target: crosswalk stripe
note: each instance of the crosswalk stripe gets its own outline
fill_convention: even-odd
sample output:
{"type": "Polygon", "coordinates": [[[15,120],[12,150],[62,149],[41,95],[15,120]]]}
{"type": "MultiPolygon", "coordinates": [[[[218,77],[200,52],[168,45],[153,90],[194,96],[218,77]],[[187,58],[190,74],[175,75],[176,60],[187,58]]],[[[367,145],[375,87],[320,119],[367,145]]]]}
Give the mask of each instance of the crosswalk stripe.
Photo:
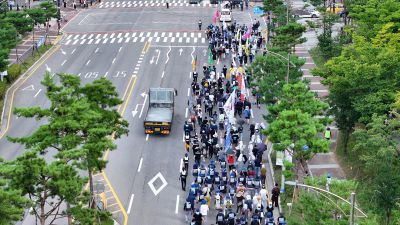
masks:
{"type": "Polygon", "coordinates": [[[151,42],[153,38],[154,37],[149,37],[148,41],[151,42]]]}
{"type": "Polygon", "coordinates": [[[80,35],[78,35],[80,34],[76,35],[73,39],[78,39],[80,35]]]}
{"type": "Polygon", "coordinates": [[[133,42],[136,42],[138,38],[139,37],[134,37],[133,42]]]}
{"type": "Polygon", "coordinates": [[[67,45],[73,40],[69,39],[70,40],[66,40],[68,41],[64,44],[67,45]]]}
{"type": "Polygon", "coordinates": [[[169,37],[172,37],[173,35],[173,33],[171,32],[169,32],[169,37]]]}
{"type": "Polygon", "coordinates": [[[94,39],[89,39],[88,45],[89,44],[91,44],[92,43],[94,39]]]}
{"type": "Polygon", "coordinates": [[[130,37],[127,37],[125,43],[128,43],[130,39],[130,37]]]}
{"type": "Polygon", "coordinates": [[[161,37],[164,37],[165,36],[165,32],[162,32],[161,37]]]}
{"type": "Polygon", "coordinates": [[[104,45],[107,41],[108,39],[109,38],[105,38],[103,42],[104,45]]]}
{"type": "Polygon", "coordinates": [[[74,45],[80,40],[77,39],[71,44],[74,45]]]}
{"type": "Polygon", "coordinates": [[[118,43],[121,43],[123,40],[123,38],[119,38],[118,43]]]}
{"type": "Polygon", "coordinates": [[[197,43],[197,37],[194,38],[194,43],[197,43]]]}
{"type": "Polygon", "coordinates": [[[130,33],[128,32],[129,33],[125,33],[124,37],[127,38],[128,37],[130,33]]]}
{"type": "Polygon", "coordinates": [[[202,38],[202,43],[205,43],[205,38],[202,38]]]}
{"type": "Polygon", "coordinates": [[[179,37],[179,38],[178,42],[181,43],[182,41],[182,37],[179,37]]]}
{"type": "Polygon", "coordinates": [[[142,37],[143,36],[143,32],[140,32],[139,37],[142,37]]]}
{"type": "Polygon", "coordinates": [[[190,42],[190,38],[188,36],[186,39],[186,43],[189,43],[190,42]]]}
{"type": "Polygon", "coordinates": [[[179,37],[180,33],[178,31],[176,34],[176,37],[179,37]]]}
{"type": "Polygon", "coordinates": [[[144,42],[145,38],[146,37],[142,37],[140,41],[140,42],[144,42]]]}
{"type": "Polygon", "coordinates": [[[102,35],[100,34],[101,33],[97,34],[95,38],[98,39],[100,39],[98,38],[102,35]]]}
{"type": "Polygon", "coordinates": [[[66,39],[69,40],[67,39],[72,39],[70,38],[74,35],[68,35],[66,39]]]}
{"type": "Polygon", "coordinates": [[[187,33],[185,32],[184,31],[183,37],[187,37],[187,33]]]}
{"type": "Polygon", "coordinates": [[[194,33],[192,31],[190,35],[193,39],[194,36],[194,33]]]}
{"type": "Polygon", "coordinates": [[[167,42],[167,39],[169,38],[165,37],[164,36],[163,42],[167,42]]]}
{"type": "Polygon", "coordinates": [[[99,44],[99,43],[101,40],[102,39],[97,39],[95,43],[95,44],[99,44]]]}
{"type": "Polygon", "coordinates": [[[175,41],[175,37],[172,37],[171,39],[171,43],[174,43],[175,41]]]}
{"type": "Polygon", "coordinates": [[[198,33],[198,37],[201,38],[201,33],[198,33]]]}
{"type": "Polygon", "coordinates": [[[110,37],[111,38],[113,38],[115,35],[115,33],[112,33],[110,37]]]}
{"type": "Polygon", "coordinates": [[[135,31],[132,35],[132,37],[135,37],[136,36],[136,32],[135,31]]]}
{"type": "Polygon", "coordinates": [[[80,39],[84,39],[87,35],[88,34],[83,34],[85,35],[82,35],[80,39]]]}
{"type": "Polygon", "coordinates": [[[119,33],[117,36],[117,38],[120,38],[122,34],[123,33],[119,33]]]}
{"type": "Polygon", "coordinates": [[[151,33],[152,32],[147,32],[146,37],[150,37],[151,33]]]}
{"type": "Polygon", "coordinates": [[[159,42],[160,38],[161,37],[157,37],[156,40],[156,42],[159,42]]]}
{"type": "Polygon", "coordinates": [[[107,33],[103,35],[103,39],[106,38],[107,38],[108,34],[107,33]]]}
{"type": "Polygon", "coordinates": [[[88,39],[92,39],[92,38],[94,35],[95,34],[90,34],[88,38],[88,39]]]}
{"type": "Polygon", "coordinates": [[[116,38],[112,38],[110,42],[110,43],[114,43],[114,42],[116,38]]]}
{"type": "Polygon", "coordinates": [[[154,37],[157,37],[158,36],[158,32],[155,32],[154,35],[154,37]]]}

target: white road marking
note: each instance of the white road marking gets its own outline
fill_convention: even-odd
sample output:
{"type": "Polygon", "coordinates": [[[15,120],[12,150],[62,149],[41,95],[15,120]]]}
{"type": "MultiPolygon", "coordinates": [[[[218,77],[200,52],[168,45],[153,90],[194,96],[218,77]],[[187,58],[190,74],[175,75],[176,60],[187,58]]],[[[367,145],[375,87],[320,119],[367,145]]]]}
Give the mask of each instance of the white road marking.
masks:
{"type": "Polygon", "coordinates": [[[156,197],[159,193],[160,193],[162,189],[164,189],[167,185],[168,183],[167,182],[160,172],[156,174],[157,175],[153,177],[148,183],[148,184],[150,188],[156,197]],[[160,179],[162,183],[162,185],[157,189],[159,190],[156,190],[153,183],[158,179],[160,179]]]}
{"type": "Polygon", "coordinates": [[[149,138],[149,134],[147,134],[146,136],[146,140],[147,142],[149,138]]]}
{"type": "Polygon", "coordinates": [[[91,44],[92,43],[94,39],[89,39],[88,45],[89,44],[91,44]]]}
{"type": "Polygon", "coordinates": [[[125,43],[128,43],[130,39],[130,37],[127,37],[125,41],[125,43]]]}
{"type": "Polygon", "coordinates": [[[107,71],[104,76],[105,77],[107,77],[108,73],[108,71],[107,71]]]}
{"type": "Polygon", "coordinates": [[[177,199],[176,203],[175,214],[178,214],[179,201],[179,197],[181,196],[177,195],[177,199]]]}
{"type": "Polygon", "coordinates": [[[112,64],[114,64],[116,59],[115,57],[112,62],[112,64]]]}
{"type": "Polygon", "coordinates": [[[67,40],[68,41],[64,44],[67,45],[73,40],[71,39],[67,40]]]}
{"type": "Polygon", "coordinates": [[[193,62],[194,58],[193,54],[195,50],[195,47],[193,45],[193,51],[191,53],[192,60],[193,62]]]}
{"type": "Polygon", "coordinates": [[[138,170],[136,171],[140,172],[141,170],[143,160],[143,156],[140,160],[138,168],[138,170]]]}
{"type": "Polygon", "coordinates": [[[87,66],[89,64],[91,60],[89,59],[86,64],[87,66]]]}
{"type": "Polygon", "coordinates": [[[99,50],[99,48],[96,48],[95,52],[96,54],[99,50]]]}
{"type": "Polygon", "coordinates": [[[42,90],[43,89],[39,89],[38,91],[34,96],[35,99],[38,95],[42,90]]]}
{"type": "Polygon", "coordinates": [[[163,71],[161,77],[162,79],[164,77],[165,71],[163,71]]]}
{"type": "Polygon", "coordinates": [[[165,63],[165,64],[168,63],[169,59],[169,54],[172,48],[170,47],[169,46],[169,51],[167,53],[167,59],[165,63]]]}
{"type": "Polygon", "coordinates": [[[190,96],[190,88],[188,88],[187,96],[190,96]]]}
{"type": "Polygon", "coordinates": [[[185,118],[189,117],[188,116],[188,108],[186,108],[185,113],[185,118]]]}
{"type": "Polygon", "coordinates": [[[122,48],[121,46],[118,51],[119,53],[122,49],[122,48]]]}
{"type": "Polygon", "coordinates": [[[67,61],[68,60],[64,60],[61,64],[62,67],[67,61]]]}
{"type": "Polygon", "coordinates": [[[134,197],[134,194],[132,194],[130,199],[129,204],[127,211],[127,214],[130,214],[131,210],[134,197]]]}
{"type": "Polygon", "coordinates": [[[183,164],[183,158],[181,158],[180,163],[179,172],[182,172],[183,164]]]}
{"type": "Polygon", "coordinates": [[[184,143],[185,141],[185,133],[182,133],[183,136],[181,137],[183,137],[182,140],[184,143]]]}

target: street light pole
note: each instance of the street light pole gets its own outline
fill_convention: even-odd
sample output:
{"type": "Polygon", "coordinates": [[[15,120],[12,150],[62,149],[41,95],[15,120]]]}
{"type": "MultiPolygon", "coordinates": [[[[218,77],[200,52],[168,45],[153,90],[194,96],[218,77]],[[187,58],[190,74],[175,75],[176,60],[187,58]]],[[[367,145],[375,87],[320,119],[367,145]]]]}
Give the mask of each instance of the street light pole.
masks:
{"type": "Polygon", "coordinates": [[[287,85],[289,81],[290,64],[290,51],[288,54],[288,58],[287,62],[288,60],[287,67],[286,82],[287,85]]]}
{"type": "Polygon", "coordinates": [[[354,211],[355,207],[355,193],[353,192],[352,191],[350,201],[351,205],[350,209],[349,222],[350,225],[354,225],[354,213],[355,209],[354,211]]]}

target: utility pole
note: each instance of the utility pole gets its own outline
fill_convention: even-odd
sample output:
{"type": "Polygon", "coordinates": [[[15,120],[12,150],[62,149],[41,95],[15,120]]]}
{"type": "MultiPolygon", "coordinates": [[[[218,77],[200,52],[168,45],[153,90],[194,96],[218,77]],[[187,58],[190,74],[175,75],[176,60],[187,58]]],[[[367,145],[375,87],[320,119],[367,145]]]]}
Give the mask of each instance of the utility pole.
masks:
{"type": "Polygon", "coordinates": [[[288,60],[287,67],[286,82],[287,85],[289,80],[290,65],[290,50],[288,53],[288,58],[287,62],[288,60]]]}
{"type": "Polygon", "coordinates": [[[353,192],[352,191],[350,201],[351,205],[349,219],[349,223],[350,225],[354,225],[354,213],[355,209],[354,211],[355,207],[355,193],[353,192]]]}

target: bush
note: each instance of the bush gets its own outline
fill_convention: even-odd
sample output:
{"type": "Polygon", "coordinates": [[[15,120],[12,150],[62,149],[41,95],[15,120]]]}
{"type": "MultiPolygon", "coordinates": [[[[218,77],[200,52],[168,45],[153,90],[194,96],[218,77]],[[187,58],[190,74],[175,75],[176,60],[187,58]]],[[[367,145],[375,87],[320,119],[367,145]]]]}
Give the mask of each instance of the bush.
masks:
{"type": "Polygon", "coordinates": [[[11,64],[13,65],[9,66],[8,70],[6,71],[8,71],[8,75],[6,77],[8,82],[11,83],[18,78],[18,77],[21,73],[21,66],[18,64],[11,64]]]}
{"type": "Polygon", "coordinates": [[[3,100],[4,98],[5,93],[7,89],[7,84],[4,80],[3,83],[1,80],[0,82],[0,100],[3,100]]]}

